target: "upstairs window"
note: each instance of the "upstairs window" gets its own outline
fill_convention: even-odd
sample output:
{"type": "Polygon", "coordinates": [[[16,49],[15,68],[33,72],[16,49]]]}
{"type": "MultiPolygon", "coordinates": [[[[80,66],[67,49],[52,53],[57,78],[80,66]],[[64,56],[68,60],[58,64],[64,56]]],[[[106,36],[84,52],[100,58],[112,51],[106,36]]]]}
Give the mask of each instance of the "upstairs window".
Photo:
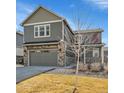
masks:
{"type": "Polygon", "coordinates": [[[48,24],[46,27],[46,35],[50,35],[50,26],[48,24]]]}
{"type": "Polygon", "coordinates": [[[45,27],[43,26],[39,26],[39,36],[45,36],[45,27]]]}
{"type": "Polygon", "coordinates": [[[50,24],[46,24],[44,25],[38,25],[34,26],[34,36],[35,38],[44,37],[49,37],[50,35],[50,24]]]}
{"type": "Polygon", "coordinates": [[[38,27],[36,26],[34,27],[35,33],[34,34],[37,38],[38,34],[38,27]]]}

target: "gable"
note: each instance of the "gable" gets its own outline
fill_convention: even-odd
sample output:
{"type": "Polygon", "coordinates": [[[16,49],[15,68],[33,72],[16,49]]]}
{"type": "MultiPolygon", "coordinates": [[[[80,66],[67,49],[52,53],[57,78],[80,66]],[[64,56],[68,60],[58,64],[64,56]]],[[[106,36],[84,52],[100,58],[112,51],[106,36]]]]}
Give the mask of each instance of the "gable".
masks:
{"type": "Polygon", "coordinates": [[[22,25],[25,24],[35,23],[42,22],[52,21],[56,20],[60,20],[62,18],[53,13],[48,10],[41,7],[39,7],[36,11],[23,22],[22,25]]]}

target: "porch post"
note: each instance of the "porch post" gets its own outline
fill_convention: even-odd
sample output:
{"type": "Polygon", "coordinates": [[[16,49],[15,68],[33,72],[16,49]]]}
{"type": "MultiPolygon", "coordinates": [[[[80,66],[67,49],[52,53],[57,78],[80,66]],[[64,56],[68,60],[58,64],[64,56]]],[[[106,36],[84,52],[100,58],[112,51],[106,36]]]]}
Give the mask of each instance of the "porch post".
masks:
{"type": "Polygon", "coordinates": [[[104,50],[102,45],[101,50],[101,59],[103,65],[104,62],[104,50]]]}
{"type": "Polygon", "coordinates": [[[84,64],[86,64],[86,50],[84,46],[84,64]]]}
{"type": "Polygon", "coordinates": [[[65,57],[63,61],[66,61],[64,63],[66,68],[67,63],[66,60],[66,43],[64,41],[65,46],[64,44],[65,51],[64,49],[64,57],[65,57]]]}

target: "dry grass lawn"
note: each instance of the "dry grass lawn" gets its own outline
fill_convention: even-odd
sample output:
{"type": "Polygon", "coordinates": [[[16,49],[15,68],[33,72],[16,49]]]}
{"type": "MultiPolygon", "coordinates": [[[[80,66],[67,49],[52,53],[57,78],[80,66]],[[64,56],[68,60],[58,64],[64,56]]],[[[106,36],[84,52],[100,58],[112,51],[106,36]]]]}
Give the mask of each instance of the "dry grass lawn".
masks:
{"type": "MultiPolygon", "coordinates": [[[[74,88],[74,86],[75,76],[71,75],[66,75],[50,74],[42,74],[37,76],[36,76],[27,80],[21,82],[16,85],[16,89],[17,93],[72,93],[72,92],[74,88]]],[[[78,91],[75,93],[107,93],[108,89],[108,81],[107,79],[97,78],[90,77],[78,76],[78,91]]]]}

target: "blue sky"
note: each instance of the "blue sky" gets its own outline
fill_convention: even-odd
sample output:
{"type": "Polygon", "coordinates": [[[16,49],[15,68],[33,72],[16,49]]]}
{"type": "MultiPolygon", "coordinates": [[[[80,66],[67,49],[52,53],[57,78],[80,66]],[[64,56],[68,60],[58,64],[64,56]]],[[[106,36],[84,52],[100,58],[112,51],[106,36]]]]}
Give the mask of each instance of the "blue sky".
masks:
{"type": "Polygon", "coordinates": [[[87,28],[91,29],[100,28],[104,29],[104,31],[102,35],[103,38],[102,39],[105,44],[108,45],[108,1],[106,0],[16,0],[16,29],[23,31],[23,27],[20,26],[21,22],[34,10],[40,5],[45,7],[51,10],[61,16],[62,16],[67,19],[68,23],[70,24],[71,28],[75,30],[75,27],[73,19],[74,19],[74,15],[76,15],[78,10],[78,12],[79,16],[80,14],[81,21],[84,25],[83,24],[83,29],[87,29],[87,28]]]}

